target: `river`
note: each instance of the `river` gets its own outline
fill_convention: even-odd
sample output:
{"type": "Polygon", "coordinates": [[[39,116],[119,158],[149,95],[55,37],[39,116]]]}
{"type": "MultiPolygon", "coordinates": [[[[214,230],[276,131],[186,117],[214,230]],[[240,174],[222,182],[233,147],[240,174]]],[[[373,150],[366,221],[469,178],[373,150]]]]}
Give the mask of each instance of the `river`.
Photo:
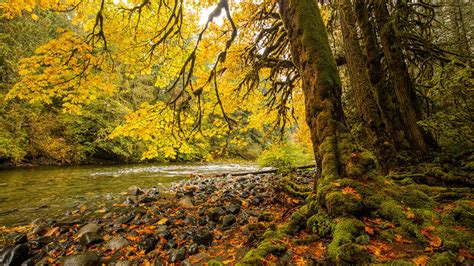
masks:
{"type": "Polygon", "coordinates": [[[8,226],[25,224],[37,218],[53,218],[68,215],[72,211],[81,207],[86,208],[104,208],[122,198],[128,187],[135,185],[141,187],[152,187],[165,188],[173,182],[188,178],[193,174],[229,173],[234,172],[253,171],[258,169],[257,165],[227,164],[194,164],[172,165],[146,164],[137,164],[133,165],[41,167],[6,170],[0,170],[0,226],[4,225],[8,226]]]}

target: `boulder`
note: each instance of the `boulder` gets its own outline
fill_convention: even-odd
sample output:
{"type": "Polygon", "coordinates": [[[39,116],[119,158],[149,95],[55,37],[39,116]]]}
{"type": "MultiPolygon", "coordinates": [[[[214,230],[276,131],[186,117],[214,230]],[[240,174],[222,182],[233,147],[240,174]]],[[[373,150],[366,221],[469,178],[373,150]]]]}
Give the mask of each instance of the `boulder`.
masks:
{"type": "Polygon", "coordinates": [[[194,206],[194,205],[191,198],[186,196],[187,197],[183,197],[178,203],[180,207],[181,206],[183,208],[193,208],[194,206]]]}
{"type": "Polygon", "coordinates": [[[71,256],[66,257],[63,261],[62,265],[65,266],[94,266],[99,264],[99,260],[100,260],[99,256],[94,252],[86,252],[71,256]]]}
{"type": "Polygon", "coordinates": [[[140,188],[136,186],[132,186],[127,189],[127,194],[131,196],[137,196],[145,193],[144,192],[141,188],[140,188]]]}
{"type": "Polygon", "coordinates": [[[128,245],[129,243],[126,239],[120,236],[114,236],[106,245],[106,249],[109,250],[117,250],[122,248],[128,245]]]}

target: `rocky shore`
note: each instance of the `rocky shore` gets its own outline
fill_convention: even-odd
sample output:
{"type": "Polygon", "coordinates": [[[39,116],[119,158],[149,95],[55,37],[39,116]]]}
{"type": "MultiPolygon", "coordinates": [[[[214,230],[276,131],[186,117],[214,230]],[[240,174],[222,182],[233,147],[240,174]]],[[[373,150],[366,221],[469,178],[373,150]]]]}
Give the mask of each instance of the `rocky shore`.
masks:
{"type": "MultiPolygon", "coordinates": [[[[148,188],[130,187],[123,202],[115,203],[112,208],[95,209],[92,215],[84,216],[85,210],[76,210],[69,216],[55,220],[38,219],[26,226],[14,228],[3,228],[3,237],[0,241],[0,265],[48,265],[52,264],[71,265],[157,265],[173,263],[183,265],[216,264],[230,264],[240,259],[256,243],[267,228],[276,227],[284,221],[293,210],[302,204],[301,199],[288,195],[279,188],[277,174],[250,175],[241,176],[197,176],[186,181],[177,183],[169,190],[160,191],[156,188],[148,188]]],[[[310,175],[299,174],[297,180],[299,184],[310,186],[311,182],[310,175]]],[[[288,264],[292,258],[290,250],[277,259],[282,264],[288,264]]],[[[314,260],[324,259],[320,257],[314,260]]]]}

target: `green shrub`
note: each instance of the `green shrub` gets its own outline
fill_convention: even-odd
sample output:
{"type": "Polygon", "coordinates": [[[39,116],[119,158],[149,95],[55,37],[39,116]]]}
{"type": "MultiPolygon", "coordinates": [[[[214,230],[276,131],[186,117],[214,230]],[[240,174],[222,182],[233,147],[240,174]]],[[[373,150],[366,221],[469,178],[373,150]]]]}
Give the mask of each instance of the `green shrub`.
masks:
{"type": "Polygon", "coordinates": [[[312,154],[305,149],[305,147],[288,142],[279,142],[271,145],[265,150],[261,154],[258,159],[258,162],[261,166],[266,167],[271,166],[280,169],[286,169],[297,166],[306,164],[310,164],[314,159],[312,154]]]}

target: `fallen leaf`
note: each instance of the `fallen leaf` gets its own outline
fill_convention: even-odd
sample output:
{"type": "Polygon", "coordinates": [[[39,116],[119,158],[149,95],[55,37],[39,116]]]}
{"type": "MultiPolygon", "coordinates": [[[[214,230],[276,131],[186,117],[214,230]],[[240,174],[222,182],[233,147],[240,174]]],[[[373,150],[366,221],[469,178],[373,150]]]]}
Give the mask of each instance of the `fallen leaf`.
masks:
{"type": "Polygon", "coordinates": [[[168,219],[166,218],[164,218],[157,222],[158,225],[165,225],[168,221],[168,219]]]}
{"type": "Polygon", "coordinates": [[[350,187],[344,187],[346,188],[342,189],[342,194],[352,194],[356,199],[361,200],[361,197],[354,188],[350,187]]]}
{"type": "Polygon", "coordinates": [[[429,259],[429,257],[427,256],[420,256],[418,257],[417,257],[411,260],[415,263],[416,266],[425,266],[427,263],[429,259]]]}
{"type": "Polygon", "coordinates": [[[473,260],[474,260],[474,256],[469,253],[470,252],[464,249],[463,249],[459,251],[459,255],[460,255],[468,259],[473,260]]]}
{"type": "Polygon", "coordinates": [[[369,235],[373,235],[374,233],[374,229],[370,227],[366,226],[365,225],[365,230],[369,235]]]}
{"type": "Polygon", "coordinates": [[[442,242],[442,239],[438,236],[431,236],[430,241],[429,239],[429,243],[431,246],[436,248],[441,246],[442,242]]]}

